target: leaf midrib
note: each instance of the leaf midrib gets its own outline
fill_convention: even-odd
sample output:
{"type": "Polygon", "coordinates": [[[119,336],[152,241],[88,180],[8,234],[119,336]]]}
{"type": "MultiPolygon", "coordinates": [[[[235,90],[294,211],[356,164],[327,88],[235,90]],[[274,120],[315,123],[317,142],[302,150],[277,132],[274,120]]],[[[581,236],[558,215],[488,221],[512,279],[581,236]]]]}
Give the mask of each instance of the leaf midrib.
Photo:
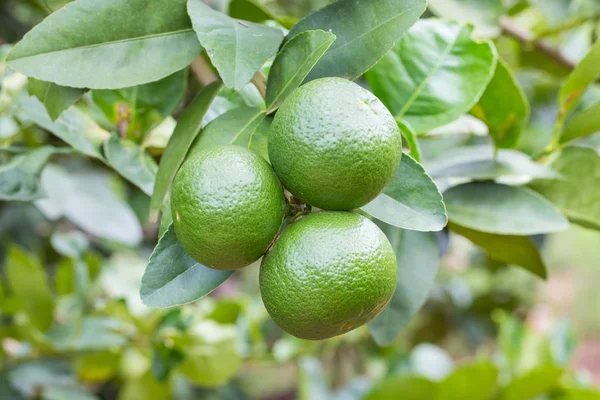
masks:
{"type": "MultiPolygon", "coordinates": [[[[268,111],[272,108],[274,104],[276,104],[279,99],[287,90],[293,81],[296,79],[300,72],[302,70],[308,65],[310,64],[309,60],[323,47],[331,46],[333,42],[326,41],[309,54],[304,63],[303,62],[300,66],[280,91],[278,95],[273,99],[267,107],[268,111]]],[[[306,31],[298,35],[303,35],[311,31],[306,31]]],[[[284,47],[285,47],[292,41],[286,43],[284,47]]],[[[313,67],[318,61],[313,63],[313,67]]],[[[336,38],[334,34],[334,42],[336,38]]]]}
{"type": "Polygon", "coordinates": [[[65,52],[81,50],[113,45],[118,44],[128,43],[129,42],[146,40],[155,38],[181,34],[183,33],[194,32],[193,28],[184,29],[175,31],[164,32],[153,34],[118,40],[92,44],[88,45],[72,47],[64,49],[42,52],[34,54],[16,58],[8,57],[7,60],[8,61],[22,60],[39,56],[44,55],[65,52]]]}
{"type": "Polygon", "coordinates": [[[395,117],[402,118],[414,102],[424,89],[427,84],[436,72],[437,73],[445,61],[446,58],[450,53],[458,41],[462,32],[462,28],[457,34],[453,41],[450,43],[438,59],[428,74],[427,74],[400,111],[395,117]]]}
{"type": "Polygon", "coordinates": [[[434,214],[428,215],[422,213],[418,211],[404,203],[385,193],[383,193],[379,196],[384,196],[389,198],[393,200],[405,209],[427,221],[432,222],[438,218],[438,215],[434,214]]]}
{"type": "Polygon", "coordinates": [[[355,37],[351,40],[331,50],[328,55],[330,57],[335,53],[347,46],[360,39],[376,31],[385,25],[392,22],[396,19],[399,18],[410,11],[420,8],[420,6],[415,6],[406,9],[402,12],[391,18],[381,23],[369,30],[365,32],[360,35],[355,37]]]}

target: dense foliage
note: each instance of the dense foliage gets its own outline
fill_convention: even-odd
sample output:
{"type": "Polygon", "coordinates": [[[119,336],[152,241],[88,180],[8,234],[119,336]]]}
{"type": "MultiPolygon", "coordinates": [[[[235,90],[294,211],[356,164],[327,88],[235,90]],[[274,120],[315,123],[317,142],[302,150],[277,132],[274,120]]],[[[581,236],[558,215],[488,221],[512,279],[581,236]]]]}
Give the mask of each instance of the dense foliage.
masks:
{"type": "MultiPolygon", "coordinates": [[[[534,332],[515,317],[495,309],[528,308],[513,283],[549,276],[540,248],[545,235],[566,230],[573,224],[600,231],[600,140],[600,93],[596,84],[600,74],[600,6],[595,0],[429,0],[315,0],[293,1],[261,0],[102,0],[11,0],[0,5],[0,70],[0,258],[3,272],[0,282],[0,399],[239,399],[297,395],[301,399],[534,399],[599,399],[584,376],[569,370],[575,339],[561,323],[546,333],[534,332]],[[210,269],[192,259],[176,239],[169,210],[171,184],[190,150],[225,144],[244,146],[268,160],[269,127],[279,106],[301,83],[328,76],[344,77],[370,89],[394,115],[407,145],[399,168],[381,195],[357,211],[373,219],[389,238],[398,259],[398,283],[390,306],[366,328],[324,342],[310,343],[284,334],[268,316],[257,293],[257,266],[235,273],[210,269]],[[509,302],[490,293],[462,302],[445,271],[438,271],[452,239],[464,238],[482,250],[472,264],[494,276],[505,274],[509,302]],[[466,331],[470,348],[498,335],[497,346],[485,346],[476,361],[457,366],[443,349],[420,342],[439,342],[453,331],[466,331]]],[[[293,211],[307,213],[301,203],[293,211]]]]}

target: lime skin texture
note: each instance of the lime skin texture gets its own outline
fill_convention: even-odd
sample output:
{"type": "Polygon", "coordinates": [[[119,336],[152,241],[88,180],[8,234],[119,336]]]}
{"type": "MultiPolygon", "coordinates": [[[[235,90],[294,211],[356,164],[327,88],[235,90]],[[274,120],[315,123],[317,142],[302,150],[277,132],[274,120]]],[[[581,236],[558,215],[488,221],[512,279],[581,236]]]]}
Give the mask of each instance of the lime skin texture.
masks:
{"type": "Polygon", "coordinates": [[[259,156],[242,147],[228,145],[213,147],[197,151],[188,157],[177,174],[172,189],[171,209],[176,236],[188,254],[201,264],[219,270],[232,270],[239,269],[256,261],[262,256],[275,237],[287,212],[287,206],[282,187],[269,164],[259,156]]]}
{"type": "Polygon", "coordinates": [[[397,264],[394,251],[386,236],[372,221],[356,213],[323,211],[309,215],[290,225],[283,233],[263,259],[260,272],[260,289],[265,307],[273,319],[282,329],[299,338],[313,340],[322,340],[346,333],[370,321],[383,311],[389,303],[395,290],[397,281],[397,264]]]}
{"type": "Polygon", "coordinates": [[[270,161],[284,186],[297,198],[315,207],[328,210],[350,210],[364,206],[381,193],[394,174],[401,160],[402,148],[401,132],[394,118],[381,102],[369,91],[350,81],[339,78],[323,78],[309,82],[293,92],[284,102],[276,114],[272,125],[268,148],[270,161]]]}

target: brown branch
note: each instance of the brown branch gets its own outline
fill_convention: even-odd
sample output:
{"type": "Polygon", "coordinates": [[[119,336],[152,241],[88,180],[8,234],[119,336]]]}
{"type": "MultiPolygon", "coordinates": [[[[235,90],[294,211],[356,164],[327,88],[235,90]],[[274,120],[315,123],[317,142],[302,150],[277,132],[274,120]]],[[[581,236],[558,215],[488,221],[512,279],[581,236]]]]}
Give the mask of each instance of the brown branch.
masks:
{"type": "Polygon", "coordinates": [[[558,64],[570,70],[574,69],[577,64],[567,58],[556,48],[550,44],[542,40],[536,40],[535,35],[530,32],[520,28],[509,18],[504,18],[500,21],[504,36],[505,35],[511,37],[519,41],[522,45],[527,46],[555,61],[558,64]]]}

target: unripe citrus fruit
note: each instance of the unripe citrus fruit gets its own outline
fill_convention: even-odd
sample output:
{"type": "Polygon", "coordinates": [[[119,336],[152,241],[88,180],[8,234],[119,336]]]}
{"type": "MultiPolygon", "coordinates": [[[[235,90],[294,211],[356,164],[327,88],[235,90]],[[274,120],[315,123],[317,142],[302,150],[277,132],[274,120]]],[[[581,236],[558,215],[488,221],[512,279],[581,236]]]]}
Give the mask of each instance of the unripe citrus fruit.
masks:
{"type": "Polygon", "coordinates": [[[402,150],[401,133],[393,116],[373,94],[354,83],[340,78],[322,78],[301,86],[286,99],[275,116],[269,140],[269,157],[274,169],[286,188],[296,197],[315,207],[330,210],[348,210],[360,207],[370,202],[381,192],[392,177],[400,162],[402,150]]]}
{"type": "Polygon", "coordinates": [[[259,259],[266,250],[277,233],[286,213],[286,204],[281,185],[270,166],[264,159],[242,147],[234,146],[218,146],[193,153],[184,163],[178,173],[173,184],[171,205],[176,236],[188,253],[200,263],[213,268],[223,270],[239,269],[259,259]]]}
{"type": "Polygon", "coordinates": [[[263,259],[260,272],[260,289],[265,307],[273,319],[282,329],[299,338],[315,340],[325,339],[345,333],[366,323],[376,317],[388,304],[395,290],[397,278],[397,264],[393,249],[385,235],[372,221],[358,214],[347,212],[319,212],[308,216],[290,225],[263,259]]]}

